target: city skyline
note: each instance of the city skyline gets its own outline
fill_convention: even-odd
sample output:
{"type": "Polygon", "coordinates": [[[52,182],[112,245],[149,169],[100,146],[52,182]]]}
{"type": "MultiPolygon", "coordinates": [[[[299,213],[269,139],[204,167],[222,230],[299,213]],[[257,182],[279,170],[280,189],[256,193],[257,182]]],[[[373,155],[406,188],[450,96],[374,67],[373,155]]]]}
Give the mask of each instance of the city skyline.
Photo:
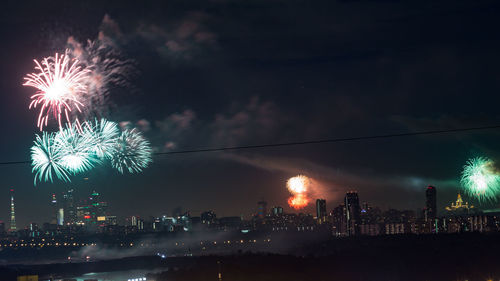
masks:
{"type": "MultiPolygon", "coordinates": [[[[466,1],[449,10],[450,1],[420,8],[417,15],[412,5],[364,2],[362,6],[349,2],[321,1],[305,9],[300,2],[289,3],[291,13],[283,13],[278,0],[269,2],[256,1],[247,5],[263,14],[251,14],[225,1],[141,5],[135,1],[121,1],[119,5],[111,3],[47,3],[29,2],[33,12],[25,13],[24,4],[10,2],[5,5],[2,16],[6,24],[0,26],[4,52],[0,54],[4,67],[0,69],[1,116],[0,130],[6,134],[0,145],[2,162],[28,161],[35,134],[39,132],[36,112],[27,108],[34,89],[22,86],[25,75],[33,71],[33,60],[64,52],[66,48],[84,47],[87,40],[109,43],[133,64],[124,87],[108,87],[104,105],[98,116],[138,128],[150,142],[155,152],[295,142],[489,126],[500,123],[496,106],[499,100],[498,71],[500,42],[490,35],[495,34],[497,3],[466,1]],[[359,18],[345,15],[358,14],[359,18]]],[[[439,188],[438,205],[447,206],[461,189],[460,174],[468,159],[482,156],[498,161],[498,129],[488,130],[254,149],[186,154],[155,155],[152,164],[140,174],[123,175],[105,163],[86,173],[72,177],[72,184],[59,181],[39,183],[35,188],[30,162],[1,166],[0,202],[9,202],[9,189],[16,189],[16,215],[21,226],[29,223],[28,218],[39,221],[51,211],[42,199],[68,187],[85,192],[97,188],[106,198],[114,198],[113,213],[126,215],[132,207],[145,214],[165,212],[179,206],[198,211],[216,207],[219,214],[246,213],[262,198],[284,207],[289,196],[284,183],[288,178],[302,174],[314,179],[321,189],[314,199],[323,198],[330,202],[341,202],[347,190],[356,190],[376,205],[397,208],[405,206],[415,209],[426,201],[420,194],[422,186],[433,185],[439,188]]],[[[9,215],[8,204],[0,204],[0,219],[7,222],[9,215]]],[[[499,204],[483,202],[484,208],[493,208],[499,204]]],[[[474,206],[481,207],[478,201],[468,199],[474,206]]],[[[312,203],[307,211],[315,210],[312,203]]]]}
{"type": "Polygon", "coordinates": [[[0,134],[0,281],[97,280],[214,281],[285,280],[289,281],[320,280],[499,280],[500,222],[500,36],[500,1],[477,1],[293,0],[102,0],[4,1],[0,13],[0,134]]]}
{"type": "MultiPolygon", "coordinates": [[[[280,213],[309,215],[319,219],[318,223],[326,222],[326,217],[332,216],[340,206],[350,206],[354,203],[354,207],[348,207],[346,216],[350,217],[349,212],[360,214],[367,209],[374,207],[383,211],[394,210],[412,211],[417,216],[425,219],[449,216],[455,211],[464,209],[468,211],[481,212],[485,210],[489,212],[493,210],[477,208],[463,201],[461,192],[457,192],[458,199],[443,206],[437,204],[437,192],[435,187],[430,185],[422,189],[425,193],[425,200],[423,205],[415,209],[405,207],[399,208],[389,207],[381,208],[363,197],[359,198],[358,191],[348,191],[341,202],[331,202],[320,198],[312,200],[312,204],[306,208],[299,210],[295,209],[290,206],[285,206],[265,201],[263,197],[253,208],[242,213],[219,213],[217,217],[240,217],[244,219],[262,218],[280,213]],[[350,199],[350,195],[355,196],[350,199]]],[[[134,211],[125,215],[119,215],[112,213],[108,200],[102,202],[101,195],[95,188],[88,194],[75,196],[75,189],[71,189],[52,194],[46,204],[50,207],[50,214],[44,219],[38,221],[25,218],[29,222],[16,230],[28,229],[34,223],[39,224],[68,225],[79,224],[91,218],[95,223],[100,215],[103,219],[101,221],[106,221],[106,217],[110,217],[115,223],[124,224],[130,223],[130,218],[149,219],[164,216],[175,217],[181,214],[187,214],[192,217],[203,217],[203,213],[212,212],[217,215],[216,206],[203,210],[191,210],[182,206],[177,206],[168,211],[152,214],[140,214],[134,211]],[[89,211],[83,212],[88,206],[97,205],[104,205],[101,215],[95,213],[84,220],[81,216],[90,215],[89,211]]],[[[12,224],[16,225],[16,219],[12,222],[14,195],[13,190],[10,190],[11,194],[10,201],[10,220],[2,221],[11,227],[7,230],[12,231],[12,224]]],[[[358,224],[361,220],[359,216],[354,218],[352,225],[358,224]]],[[[355,233],[360,231],[348,228],[347,233],[355,233]]],[[[348,220],[347,225],[352,224],[348,220]]]]}

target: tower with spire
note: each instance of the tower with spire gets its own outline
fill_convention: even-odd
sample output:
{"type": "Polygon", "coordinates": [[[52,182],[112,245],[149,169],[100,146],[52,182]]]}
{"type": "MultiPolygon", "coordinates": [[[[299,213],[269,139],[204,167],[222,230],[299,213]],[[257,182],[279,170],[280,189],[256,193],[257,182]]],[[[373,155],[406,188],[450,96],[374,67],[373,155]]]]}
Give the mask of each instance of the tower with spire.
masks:
{"type": "Polygon", "coordinates": [[[11,202],[10,207],[11,211],[10,226],[10,231],[13,232],[17,231],[16,220],[15,215],[15,211],[14,194],[14,189],[12,189],[10,190],[11,194],[11,202]]]}
{"type": "Polygon", "coordinates": [[[470,210],[474,208],[474,206],[469,204],[468,202],[464,202],[462,198],[460,193],[458,193],[457,199],[455,203],[451,203],[451,206],[447,206],[445,209],[450,212],[455,213],[469,213],[470,210]]]}

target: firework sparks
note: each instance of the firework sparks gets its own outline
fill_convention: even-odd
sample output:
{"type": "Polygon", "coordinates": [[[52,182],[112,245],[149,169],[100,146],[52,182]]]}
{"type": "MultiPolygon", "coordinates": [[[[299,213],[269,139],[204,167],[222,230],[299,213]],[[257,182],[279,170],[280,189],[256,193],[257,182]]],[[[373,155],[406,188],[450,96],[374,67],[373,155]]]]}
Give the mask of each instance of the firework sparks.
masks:
{"type": "Polygon", "coordinates": [[[288,205],[297,210],[301,209],[305,207],[309,204],[310,200],[305,194],[296,194],[288,199],[288,205]]]}
{"type": "Polygon", "coordinates": [[[76,122],[55,133],[43,132],[42,136],[36,135],[35,145],[31,149],[32,164],[35,175],[35,186],[37,181],[52,181],[54,176],[64,181],[70,181],[69,176],[88,171],[105,160],[110,160],[112,167],[123,173],[127,171],[131,173],[140,172],[152,162],[152,150],[149,143],[137,129],[125,130],[121,134],[117,123],[104,119],[96,120],[92,123],[87,122],[83,124],[83,131],[78,130],[76,122]]]}
{"type": "Polygon", "coordinates": [[[34,145],[31,149],[32,167],[33,165],[32,172],[35,172],[34,185],[36,185],[37,179],[40,181],[53,181],[54,174],[59,179],[66,181],[70,181],[67,171],[61,163],[61,159],[63,155],[61,148],[54,144],[54,134],[43,132],[42,136],[36,135],[34,145]]]}
{"type": "Polygon", "coordinates": [[[31,102],[29,108],[40,108],[37,121],[37,125],[42,132],[44,126],[48,126],[48,122],[50,115],[56,119],[60,129],[62,129],[63,118],[68,123],[72,122],[70,116],[74,115],[74,121],[79,125],[80,123],[75,112],[81,112],[83,104],[80,100],[81,96],[85,94],[87,88],[85,82],[88,77],[88,70],[80,68],[78,60],[70,60],[67,54],[60,54],[56,53],[54,57],[44,58],[41,63],[34,59],[36,73],[27,74],[23,85],[36,88],[37,92],[31,96],[31,102]]]}
{"type": "Polygon", "coordinates": [[[131,173],[140,172],[152,162],[152,150],[149,143],[137,129],[127,130],[123,131],[121,135],[117,140],[116,151],[111,159],[111,165],[121,173],[122,173],[126,170],[131,173]]]}
{"type": "Polygon", "coordinates": [[[100,159],[111,159],[116,151],[116,145],[117,139],[120,134],[120,131],[117,123],[103,119],[100,120],[96,119],[93,123],[86,122],[83,133],[83,137],[90,140],[92,145],[91,146],[90,151],[94,153],[100,159]]]}
{"type": "Polygon", "coordinates": [[[311,184],[311,179],[303,175],[299,175],[289,179],[287,182],[287,187],[289,191],[293,196],[288,199],[289,206],[293,208],[298,210],[304,208],[309,204],[310,200],[307,195],[309,188],[311,184]]]}
{"type": "Polygon", "coordinates": [[[302,175],[298,175],[289,179],[287,182],[287,187],[290,192],[294,194],[306,192],[308,187],[310,184],[310,179],[307,177],[302,175]]]}
{"type": "Polygon", "coordinates": [[[54,138],[54,143],[60,150],[61,148],[62,155],[60,159],[60,165],[73,174],[84,172],[92,169],[99,160],[93,152],[95,145],[94,140],[95,139],[84,134],[80,134],[77,128],[76,124],[68,126],[64,129],[57,132],[54,138]]]}
{"type": "Polygon", "coordinates": [[[93,109],[103,107],[108,104],[107,100],[110,93],[110,89],[117,87],[122,89],[126,88],[128,89],[133,88],[130,82],[130,78],[136,71],[132,60],[124,58],[121,53],[112,45],[105,41],[99,40],[94,41],[88,40],[85,46],[78,42],[72,37],[68,37],[68,49],[71,56],[77,59],[89,72],[85,82],[87,87],[88,93],[85,104],[91,105],[93,109]]]}
{"type": "Polygon", "coordinates": [[[500,192],[500,172],[496,169],[494,161],[485,157],[476,157],[478,158],[469,159],[462,172],[461,183],[464,188],[466,193],[477,198],[481,201],[486,200],[496,201],[500,192]]]}

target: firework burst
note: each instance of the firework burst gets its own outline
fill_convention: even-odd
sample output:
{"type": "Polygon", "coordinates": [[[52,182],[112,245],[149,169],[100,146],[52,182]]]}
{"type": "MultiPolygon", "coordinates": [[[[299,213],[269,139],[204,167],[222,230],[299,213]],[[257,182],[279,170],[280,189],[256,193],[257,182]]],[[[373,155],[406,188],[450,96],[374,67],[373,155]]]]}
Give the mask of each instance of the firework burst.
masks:
{"type": "Polygon", "coordinates": [[[61,163],[61,159],[63,155],[61,148],[54,144],[54,134],[52,133],[43,132],[42,136],[36,135],[33,147],[31,148],[32,170],[35,174],[34,183],[35,186],[37,181],[53,181],[53,176],[54,176],[63,181],[70,181],[69,178],[68,172],[61,163]]]}
{"type": "Polygon", "coordinates": [[[117,123],[104,119],[99,120],[95,119],[94,123],[86,122],[83,131],[83,138],[90,140],[91,144],[90,151],[96,155],[100,159],[111,159],[116,151],[116,146],[117,140],[120,134],[120,131],[117,123]]]}
{"type": "Polygon", "coordinates": [[[500,172],[496,169],[494,161],[485,157],[476,157],[478,158],[469,159],[462,172],[461,183],[467,194],[474,196],[481,201],[486,200],[493,201],[497,201],[500,190],[500,172]]]}
{"type": "Polygon", "coordinates": [[[299,210],[305,207],[309,204],[310,200],[305,194],[296,194],[288,199],[288,205],[297,210],[299,210]]]}
{"type": "Polygon", "coordinates": [[[152,150],[149,143],[137,129],[127,130],[123,131],[116,143],[116,151],[111,159],[111,165],[123,174],[126,169],[129,173],[140,172],[152,162],[152,150]]]}
{"type": "Polygon", "coordinates": [[[299,175],[289,179],[287,182],[287,187],[289,191],[293,196],[288,199],[289,206],[297,210],[301,209],[305,207],[309,204],[310,200],[308,197],[309,188],[311,185],[311,179],[303,175],[299,175]]]}
{"type": "Polygon", "coordinates": [[[48,126],[48,121],[51,116],[56,119],[60,129],[62,129],[63,118],[68,123],[72,123],[71,116],[73,116],[74,120],[79,126],[80,122],[76,116],[78,112],[82,111],[83,104],[80,98],[87,93],[86,81],[87,81],[89,72],[79,66],[78,60],[71,60],[67,54],[60,54],[56,53],[54,57],[44,58],[41,63],[34,59],[36,73],[27,74],[23,85],[36,88],[37,92],[31,96],[31,102],[29,108],[40,108],[37,121],[37,125],[42,132],[44,126],[48,126]]]}
{"type": "Polygon", "coordinates": [[[58,147],[61,151],[60,165],[73,174],[85,172],[93,168],[96,164],[100,162],[93,151],[95,145],[94,138],[88,136],[84,134],[80,134],[76,124],[72,125],[69,125],[64,129],[57,132],[54,138],[54,145],[58,147]]]}

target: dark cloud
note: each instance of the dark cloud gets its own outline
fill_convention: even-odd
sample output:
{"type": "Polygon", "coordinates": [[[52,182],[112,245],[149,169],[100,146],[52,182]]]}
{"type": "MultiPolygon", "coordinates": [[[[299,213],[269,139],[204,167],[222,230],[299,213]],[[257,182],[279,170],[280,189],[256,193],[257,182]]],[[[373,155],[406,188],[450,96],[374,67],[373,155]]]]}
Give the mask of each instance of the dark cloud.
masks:
{"type": "Polygon", "coordinates": [[[198,11],[196,12],[188,12],[185,16],[180,19],[171,20],[167,18],[165,23],[151,23],[146,19],[142,19],[137,25],[126,32],[122,31],[116,20],[112,19],[110,15],[106,14],[103,19],[99,29],[98,39],[107,42],[112,42],[126,48],[137,40],[141,41],[169,64],[176,64],[182,61],[191,61],[199,55],[203,54],[203,50],[216,48],[217,42],[217,36],[204,23],[210,19],[209,15],[203,12],[198,11]]]}

